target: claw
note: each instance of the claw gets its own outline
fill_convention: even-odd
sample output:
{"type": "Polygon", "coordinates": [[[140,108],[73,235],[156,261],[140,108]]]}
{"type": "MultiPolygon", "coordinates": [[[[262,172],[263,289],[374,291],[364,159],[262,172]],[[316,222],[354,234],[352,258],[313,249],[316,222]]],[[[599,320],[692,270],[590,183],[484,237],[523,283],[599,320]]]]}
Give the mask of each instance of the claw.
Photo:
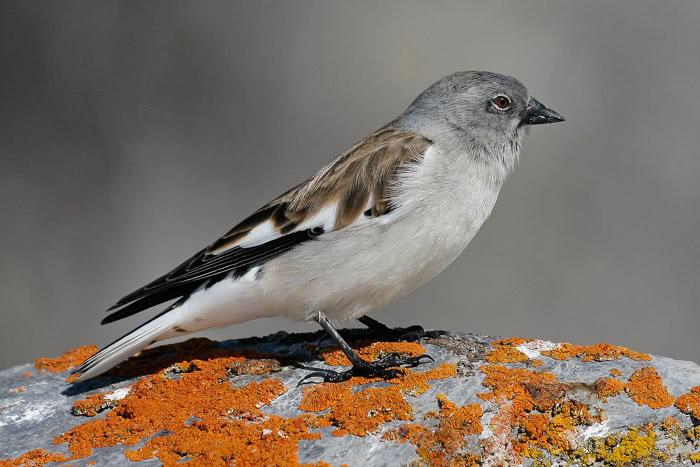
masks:
{"type": "Polygon", "coordinates": [[[376,377],[386,379],[392,379],[398,377],[402,373],[400,369],[396,368],[387,368],[387,367],[374,364],[370,364],[365,367],[353,367],[345,373],[351,373],[352,376],[361,376],[370,378],[374,378],[376,377]]]}
{"type": "Polygon", "coordinates": [[[434,362],[435,361],[431,356],[427,354],[411,357],[396,353],[391,353],[383,356],[380,360],[362,365],[355,366],[347,370],[339,372],[332,370],[328,370],[316,371],[307,375],[299,381],[298,385],[307,384],[307,380],[322,376],[324,382],[341,382],[346,381],[354,376],[360,376],[372,378],[375,377],[386,379],[392,379],[397,377],[403,373],[399,367],[405,366],[410,367],[415,367],[427,362],[434,362]]]}
{"type": "Polygon", "coordinates": [[[346,371],[340,372],[329,370],[317,371],[309,374],[302,378],[297,385],[297,388],[303,384],[310,384],[308,380],[318,377],[322,378],[324,383],[337,383],[342,382],[347,380],[353,376],[352,369],[346,371]]]}
{"type": "Polygon", "coordinates": [[[420,360],[425,358],[426,362],[429,361],[433,363],[435,362],[434,358],[428,354],[423,354],[416,357],[418,364],[424,363],[420,360]]]}
{"type": "Polygon", "coordinates": [[[373,364],[384,367],[397,366],[403,366],[414,367],[419,365],[428,361],[434,362],[434,359],[428,353],[413,357],[406,356],[401,354],[392,353],[386,355],[373,364]]]}
{"type": "Polygon", "coordinates": [[[306,381],[318,377],[322,377],[324,383],[337,383],[346,381],[354,376],[373,377],[377,377],[385,379],[391,379],[395,378],[401,374],[400,369],[394,368],[385,368],[370,366],[365,367],[353,367],[345,371],[338,372],[333,370],[316,371],[307,375],[298,382],[297,387],[303,384],[310,384],[306,381]]]}
{"type": "Polygon", "coordinates": [[[318,377],[322,377],[324,382],[329,382],[329,378],[332,378],[331,375],[332,374],[338,375],[340,373],[330,370],[326,370],[322,371],[317,371],[310,373],[305,376],[298,382],[297,387],[298,387],[304,384],[311,384],[306,381],[318,377]]]}

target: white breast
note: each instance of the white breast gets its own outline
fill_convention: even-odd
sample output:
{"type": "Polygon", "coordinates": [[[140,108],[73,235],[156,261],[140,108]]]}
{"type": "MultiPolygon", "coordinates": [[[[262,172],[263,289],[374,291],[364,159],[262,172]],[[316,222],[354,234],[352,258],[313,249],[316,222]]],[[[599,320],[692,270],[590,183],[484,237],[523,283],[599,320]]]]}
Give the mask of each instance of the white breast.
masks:
{"type": "Polygon", "coordinates": [[[261,299],[272,314],[282,314],[298,319],[305,319],[318,309],[336,320],[355,318],[370,310],[384,305],[424,284],[451,263],[466,247],[489,215],[497,198],[502,182],[493,169],[465,155],[445,154],[433,145],[425,154],[423,163],[415,169],[402,175],[396,188],[399,207],[387,215],[323,235],[314,241],[304,243],[290,252],[266,264],[260,282],[264,295],[261,299]]]}

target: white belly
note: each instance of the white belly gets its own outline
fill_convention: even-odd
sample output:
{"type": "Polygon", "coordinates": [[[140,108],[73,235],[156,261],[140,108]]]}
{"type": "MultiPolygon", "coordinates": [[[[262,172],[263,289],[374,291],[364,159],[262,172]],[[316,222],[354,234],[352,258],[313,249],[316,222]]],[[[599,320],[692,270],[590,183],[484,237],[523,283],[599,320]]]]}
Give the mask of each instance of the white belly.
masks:
{"type": "Polygon", "coordinates": [[[484,180],[481,173],[475,174],[456,171],[450,180],[441,175],[431,187],[432,180],[414,176],[420,186],[407,189],[406,202],[400,208],[381,219],[322,235],[316,240],[302,244],[290,252],[266,264],[260,282],[273,313],[300,319],[308,319],[315,311],[322,311],[335,321],[356,318],[372,309],[383,306],[424,284],[449,265],[467,246],[489,215],[497,198],[500,184],[493,185],[490,179],[484,180]]]}
{"type": "Polygon", "coordinates": [[[188,331],[241,322],[260,317],[281,315],[300,320],[309,319],[316,311],[322,311],[335,321],[356,318],[372,309],[383,306],[424,284],[449,265],[466,247],[490,214],[497,198],[501,183],[494,183],[488,168],[463,160],[451,160],[451,167],[429,151],[420,170],[406,176],[400,192],[401,204],[397,209],[384,216],[321,235],[264,264],[259,275],[224,281],[192,297],[179,313],[188,331]]]}
{"type": "Polygon", "coordinates": [[[435,248],[428,245],[435,244],[429,233],[414,225],[415,230],[409,229],[407,225],[401,224],[383,232],[371,231],[358,232],[354,237],[340,235],[299,246],[290,254],[272,262],[265,269],[262,284],[268,296],[276,302],[273,306],[282,314],[299,319],[306,319],[316,311],[323,311],[334,320],[351,319],[390,302],[425,283],[455,259],[468,242],[435,248]]]}

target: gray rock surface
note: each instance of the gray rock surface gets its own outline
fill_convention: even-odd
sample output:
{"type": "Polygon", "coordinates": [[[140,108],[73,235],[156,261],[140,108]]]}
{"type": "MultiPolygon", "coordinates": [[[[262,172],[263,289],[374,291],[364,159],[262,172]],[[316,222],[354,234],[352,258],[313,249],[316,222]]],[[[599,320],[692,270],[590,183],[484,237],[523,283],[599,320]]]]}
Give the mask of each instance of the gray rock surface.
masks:
{"type": "MultiPolygon", "coordinates": [[[[272,371],[253,371],[248,368],[228,366],[228,376],[211,384],[225,384],[241,392],[272,378],[283,382],[282,393],[260,408],[264,415],[244,423],[258,424],[275,415],[289,420],[305,416],[326,417],[326,424],[308,422],[308,430],[320,439],[301,439],[291,447],[293,458],[301,463],[327,462],[332,465],[480,464],[485,465],[687,465],[700,460],[700,414],[678,402],[693,400],[692,388],[700,385],[700,366],[694,363],[653,356],[646,359],[638,354],[620,355],[619,347],[605,353],[594,347],[581,347],[571,355],[544,354],[551,350],[567,350],[558,344],[534,340],[503,341],[478,335],[434,332],[406,332],[405,340],[420,343],[436,361],[409,370],[416,374],[438,368],[452,368],[453,374],[429,380],[424,390],[406,386],[398,394],[410,407],[410,415],[402,418],[379,404],[376,410],[388,414],[388,419],[365,431],[349,428],[351,421],[341,415],[333,417],[338,405],[316,412],[299,408],[305,393],[325,386],[297,385],[314,368],[335,369],[318,355],[319,334],[276,334],[263,338],[212,343],[210,347],[237,355],[249,349],[274,360],[272,371]],[[616,381],[617,394],[604,396],[602,381],[616,381]],[[654,385],[654,373],[660,377],[660,388],[654,385]],[[477,417],[467,418],[467,411],[477,412],[477,417]]],[[[32,363],[0,371],[0,465],[37,448],[72,456],[66,444],[52,444],[53,440],[74,427],[105,419],[120,406],[136,398],[134,383],[155,372],[160,380],[190,377],[200,369],[195,367],[178,366],[181,372],[133,368],[74,386],[66,381],[69,372],[56,373],[37,371],[32,363]],[[72,414],[73,403],[99,393],[112,400],[110,407],[91,418],[72,414]]],[[[89,454],[69,461],[70,465],[117,465],[130,463],[123,452],[141,447],[152,438],[172,436],[170,431],[149,434],[130,447],[110,440],[89,454]]],[[[230,458],[205,458],[192,451],[176,453],[197,466],[235,461],[238,465],[253,464],[256,458],[230,451],[230,458]]],[[[367,388],[378,388],[377,395],[396,384],[382,381],[360,381],[337,386],[338,393],[348,386],[358,398],[357,407],[362,410],[367,388]]],[[[347,330],[346,334],[354,345],[370,342],[371,334],[363,330],[347,330]]],[[[140,462],[155,465],[172,463],[173,450],[140,462]]],[[[142,360],[176,351],[181,344],[173,344],[156,353],[141,355],[142,360]]],[[[275,442],[284,442],[285,433],[271,434],[275,442]]],[[[373,409],[367,409],[366,418],[376,417],[373,409]]],[[[25,465],[42,465],[38,457],[25,465]]],[[[271,430],[262,429],[262,438],[271,430]]]]}

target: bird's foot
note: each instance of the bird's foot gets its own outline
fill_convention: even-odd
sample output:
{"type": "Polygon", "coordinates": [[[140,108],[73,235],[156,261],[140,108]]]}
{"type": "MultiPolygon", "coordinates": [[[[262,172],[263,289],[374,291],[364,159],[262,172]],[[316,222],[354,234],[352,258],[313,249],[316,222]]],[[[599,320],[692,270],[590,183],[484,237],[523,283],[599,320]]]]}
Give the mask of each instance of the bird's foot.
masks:
{"type": "Polygon", "coordinates": [[[306,375],[299,383],[299,385],[306,384],[308,380],[319,377],[323,379],[323,382],[329,382],[336,383],[346,381],[355,376],[370,378],[392,379],[402,374],[401,367],[415,367],[423,363],[434,362],[434,359],[429,355],[425,354],[417,356],[409,356],[397,353],[387,353],[378,360],[372,363],[366,362],[354,365],[349,369],[344,371],[324,370],[320,370],[306,375]]]}

